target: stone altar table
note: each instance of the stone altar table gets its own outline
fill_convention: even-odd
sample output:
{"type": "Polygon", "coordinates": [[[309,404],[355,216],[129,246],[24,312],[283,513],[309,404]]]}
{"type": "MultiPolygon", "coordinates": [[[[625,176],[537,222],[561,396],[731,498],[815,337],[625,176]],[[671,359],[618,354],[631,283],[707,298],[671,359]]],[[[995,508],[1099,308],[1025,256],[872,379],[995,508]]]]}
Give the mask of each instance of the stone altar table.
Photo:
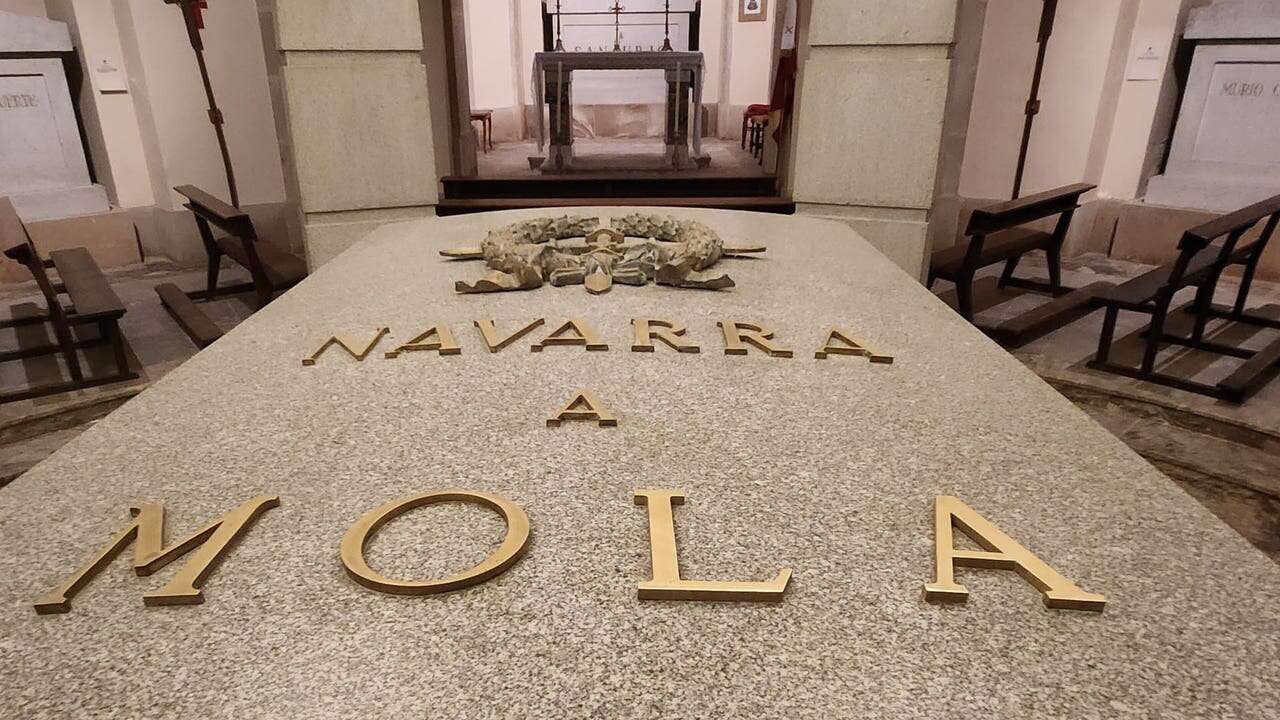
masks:
{"type": "Polygon", "coordinates": [[[585,70],[664,70],[667,84],[666,117],[664,136],[666,162],[675,170],[707,166],[711,160],[701,152],[702,102],[704,79],[704,58],[702,52],[651,51],[582,52],[551,51],[535,53],[532,74],[534,101],[539,152],[543,151],[544,143],[549,145],[546,157],[529,158],[532,167],[551,173],[572,170],[573,154],[572,72],[585,70]],[[549,120],[545,120],[541,108],[548,105],[549,120]],[[545,122],[550,123],[550,136],[548,140],[545,122]],[[693,149],[692,157],[689,152],[690,143],[693,149]]]}
{"type": "MultiPolygon", "coordinates": [[[[723,261],[737,288],[718,292],[628,286],[594,297],[578,286],[488,295],[458,295],[453,286],[476,266],[443,261],[437,251],[477,243],[486,231],[545,211],[460,216],[384,226],[0,492],[0,708],[4,717],[327,718],[371,717],[514,718],[1276,718],[1280,709],[1280,569],[1171,482],[959,317],[844,225],[815,219],[717,211],[671,210],[706,223],[733,245],[769,245],[759,258],[723,261]],[[440,595],[409,597],[374,592],[349,578],[338,553],[342,537],[368,511],[399,498],[451,488],[502,495],[528,513],[532,540],[526,555],[488,582],[440,595]],[[148,608],[142,601],[188,568],[190,554],[150,577],[135,577],[129,547],[74,595],[68,615],[36,615],[33,602],[68,579],[129,522],[129,506],[163,502],[169,527],[164,542],[176,542],[254,496],[278,496],[205,580],[202,606],[148,608]],[[1033,586],[1010,570],[960,569],[956,577],[972,592],[966,605],[927,604],[920,590],[934,579],[934,503],[943,495],[957,497],[1080,587],[1108,598],[1103,613],[1047,609],[1033,586]],[[640,600],[636,587],[651,575],[649,513],[632,499],[641,488],[668,488],[688,496],[673,514],[684,578],[763,581],[786,567],[794,573],[782,602],[767,604],[640,600]],[[729,317],[767,325],[795,357],[726,356],[717,322],[729,317]],[[631,352],[636,318],[678,320],[702,352],[631,352]],[[579,389],[590,390],[617,415],[617,427],[544,421],[579,389]],[[895,361],[813,355],[832,326],[844,327],[895,361]],[[609,350],[530,346],[572,316],[594,329],[609,350]],[[461,353],[411,352],[385,359],[429,324],[448,325],[461,353]],[[499,352],[490,353],[472,322],[491,319],[505,336],[538,317],[547,323],[499,352]],[[357,350],[380,336],[363,362],[333,346],[309,368],[301,363],[335,333],[351,335],[357,350]]],[[[364,548],[369,566],[395,578],[442,578],[484,560],[504,536],[499,516],[468,504],[424,506],[385,525],[364,548]]],[[[632,210],[593,208],[565,212],[616,217],[632,210]]]]}

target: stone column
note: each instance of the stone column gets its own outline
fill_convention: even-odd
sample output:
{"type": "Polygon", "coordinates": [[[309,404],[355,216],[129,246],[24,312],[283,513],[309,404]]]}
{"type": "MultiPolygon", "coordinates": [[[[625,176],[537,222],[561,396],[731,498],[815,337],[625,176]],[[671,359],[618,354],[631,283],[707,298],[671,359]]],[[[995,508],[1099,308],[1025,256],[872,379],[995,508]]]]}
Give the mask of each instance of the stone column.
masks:
{"type": "Polygon", "coordinates": [[[846,222],[914,277],[923,275],[928,223],[933,200],[956,17],[957,0],[812,0],[805,59],[799,81],[793,192],[798,212],[846,222]]]}
{"type": "Polygon", "coordinates": [[[276,0],[277,47],[280,53],[283,103],[290,140],[290,163],[302,218],[303,238],[309,265],[313,269],[337,255],[383,223],[431,215],[438,196],[426,70],[422,63],[423,40],[417,0],[276,0]]]}

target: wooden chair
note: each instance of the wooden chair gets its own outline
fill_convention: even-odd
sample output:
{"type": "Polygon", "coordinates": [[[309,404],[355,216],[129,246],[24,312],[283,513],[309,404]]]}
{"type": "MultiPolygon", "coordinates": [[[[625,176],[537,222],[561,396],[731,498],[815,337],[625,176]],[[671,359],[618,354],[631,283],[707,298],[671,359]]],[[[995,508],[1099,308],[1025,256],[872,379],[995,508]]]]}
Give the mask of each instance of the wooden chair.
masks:
{"type": "Polygon", "coordinates": [[[930,288],[938,278],[955,282],[960,315],[974,322],[973,285],[976,272],[985,267],[1000,263],[1006,264],[998,287],[1015,287],[1048,292],[1055,297],[1070,292],[1061,285],[1061,248],[1081,195],[1094,189],[1095,185],[1080,183],[1066,186],[1019,199],[974,210],[964,234],[969,240],[932,254],[928,282],[930,288]],[[1015,278],[1014,273],[1023,255],[1033,251],[1044,251],[1047,255],[1049,284],[1015,278]],[[1024,225],[1057,215],[1058,220],[1053,232],[1044,232],[1024,225]]]}
{"type": "Polygon", "coordinates": [[[1280,361],[1280,338],[1257,352],[1204,339],[1208,321],[1215,318],[1271,329],[1280,329],[1280,321],[1247,312],[1247,300],[1258,265],[1280,219],[1280,195],[1185,231],[1179,243],[1177,260],[1101,293],[1096,300],[1106,311],[1097,354],[1090,364],[1093,368],[1206,395],[1240,404],[1264,385],[1280,361]],[[1246,360],[1232,375],[1213,385],[1156,372],[1155,363],[1162,346],[1172,344],[1246,360]],[[1138,368],[1111,362],[1116,321],[1121,310],[1149,314],[1152,318],[1144,334],[1145,344],[1141,362],[1138,368]],[[1168,333],[1166,327],[1174,297],[1179,291],[1195,287],[1195,298],[1181,309],[1195,318],[1189,336],[1168,333]],[[1213,296],[1223,272],[1232,265],[1245,267],[1235,302],[1230,308],[1213,304],[1213,296]],[[1260,226],[1262,231],[1252,240],[1244,241],[1245,234],[1260,226]]]}
{"type": "Polygon", "coordinates": [[[41,258],[22,222],[8,198],[0,197],[0,246],[9,246],[3,254],[28,268],[46,302],[47,313],[1,321],[0,327],[10,328],[47,322],[53,327],[56,343],[0,352],[0,363],[50,355],[62,355],[72,380],[8,393],[0,393],[0,403],[36,398],[69,391],[135,379],[139,376],[130,370],[128,355],[118,322],[127,310],[85,248],[52,251],[49,261],[41,258]],[[77,350],[108,344],[112,349],[116,368],[114,373],[91,377],[82,369],[77,350]],[[97,324],[98,336],[87,340],[77,340],[72,327],[97,324]],[[63,307],[59,294],[67,294],[71,307],[63,307]],[[57,272],[58,282],[54,282],[47,273],[50,268],[57,272]]]}
{"type": "Polygon", "coordinates": [[[770,104],[751,104],[744,110],[742,120],[742,135],[741,146],[744,150],[748,149],[749,132],[752,120],[756,118],[766,118],[771,111],[770,104]]]}

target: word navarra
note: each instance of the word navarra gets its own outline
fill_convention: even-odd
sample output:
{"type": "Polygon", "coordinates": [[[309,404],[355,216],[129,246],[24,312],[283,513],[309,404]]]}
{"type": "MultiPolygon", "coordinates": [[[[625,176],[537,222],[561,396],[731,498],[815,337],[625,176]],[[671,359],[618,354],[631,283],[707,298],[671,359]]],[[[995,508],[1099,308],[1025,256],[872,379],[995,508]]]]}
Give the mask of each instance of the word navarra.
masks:
{"type": "MultiPolygon", "coordinates": [[[[751,346],[773,357],[792,358],[795,353],[774,341],[775,333],[764,326],[737,320],[722,320],[716,324],[722,331],[725,355],[747,355],[751,346]]],[[[673,321],[656,318],[633,318],[633,352],[655,352],[657,340],[679,353],[700,353],[700,346],[689,341],[686,327],[673,321]]],[[[550,346],[582,346],[589,351],[609,351],[609,346],[589,324],[580,319],[569,319],[529,349],[537,353],[550,346]]],[[[389,360],[410,352],[435,352],[441,355],[459,355],[462,350],[448,324],[437,324],[383,354],[389,360]]],[[[830,328],[815,355],[815,359],[825,359],[832,355],[864,356],[874,363],[892,364],[893,357],[873,350],[854,334],[839,328],[830,328]]],[[[363,343],[348,335],[333,335],[301,363],[313,367],[330,348],[339,347],[358,361],[366,360],[390,332],[388,327],[376,329],[371,339],[363,343]]],[[[473,321],[490,353],[499,352],[543,325],[545,319],[537,319],[506,334],[498,329],[492,319],[473,321]]]]}
{"type": "MultiPolygon", "coordinates": [[[[457,490],[419,495],[390,502],[362,515],[340,541],[339,555],[348,575],[356,582],[375,591],[405,595],[425,595],[448,592],[479,584],[500,575],[516,563],[528,548],[531,531],[530,519],[522,508],[506,498],[488,493],[457,490]],[[403,580],[387,577],[367,565],[363,549],[378,529],[396,517],[415,508],[447,502],[471,503],[497,511],[506,522],[506,534],[500,546],[479,565],[442,579],[403,580]]],[[[70,599],[131,542],[135,544],[135,570],[139,576],[149,575],[189,552],[193,556],[162,589],[144,595],[144,603],[149,606],[203,603],[203,591],[199,589],[213,568],[262,513],[279,505],[278,496],[257,496],[168,547],[164,547],[164,507],[155,503],[132,508],[135,519],[66,582],[34,603],[38,614],[69,613],[70,599]]],[[[964,603],[970,593],[954,579],[954,566],[1015,570],[1042,593],[1046,607],[1102,612],[1106,598],[1083,591],[957,498],[943,495],[935,500],[936,579],[923,587],[926,602],[964,603]],[[979,552],[954,548],[953,533],[957,527],[982,548],[979,552]]],[[[685,494],[670,490],[636,490],[633,502],[648,509],[652,578],[637,585],[639,600],[782,602],[793,571],[784,568],[768,581],[713,581],[684,579],[679,572],[673,507],[684,502],[685,494]]]]}

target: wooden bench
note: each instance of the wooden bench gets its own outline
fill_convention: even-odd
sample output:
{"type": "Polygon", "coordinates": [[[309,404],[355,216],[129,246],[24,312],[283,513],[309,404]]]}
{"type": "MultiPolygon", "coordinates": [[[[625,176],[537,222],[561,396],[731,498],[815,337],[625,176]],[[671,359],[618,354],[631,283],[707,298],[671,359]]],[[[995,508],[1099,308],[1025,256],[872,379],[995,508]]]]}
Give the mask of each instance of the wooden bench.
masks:
{"type": "Polygon", "coordinates": [[[9,247],[3,254],[28,268],[45,299],[47,308],[45,313],[0,322],[0,327],[14,327],[48,322],[54,330],[55,343],[0,352],[0,361],[12,361],[48,355],[61,355],[71,377],[70,381],[34,387],[20,391],[0,394],[0,403],[36,398],[72,390],[135,379],[139,376],[131,371],[125,341],[118,323],[127,310],[85,248],[52,251],[49,261],[41,258],[8,198],[0,197],[0,242],[9,247]],[[106,375],[90,376],[82,369],[77,350],[109,344],[114,357],[115,371],[106,375]],[[86,340],[77,339],[73,327],[97,324],[97,337],[86,340]],[[59,294],[69,296],[69,307],[64,307],[59,294]],[[48,269],[56,270],[58,283],[50,278],[48,269]]]}
{"type": "Polygon", "coordinates": [[[1242,403],[1265,384],[1280,361],[1280,338],[1258,352],[1205,339],[1208,321],[1219,319],[1272,329],[1280,329],[1280,321],[1246,311],[1249,292],[1260,260],[1280,220],[1280,196],[1276,196],[1186,231],[1178,244],[1179,255],[1174,263],[1153,270],[1098,295],[1097,302],[1107,309],[1096,355],[1090,367],[1238,403],[1242,403]],[[1212,385],[1157,372],[1155,366],[1159,351],[1166,345],[1177,345],[1246,360],[1230,377],[1212,385]],[[1111,357],[1118,314],[1121,310],[1149,314],[1152,318],[1144,334],[1145,343],[1141,362],[1136,368],[1112,362],[1111,357]],[[1179,309],[1194,317],[1189,335],[1176,335],[1165,330],[1175,294],[1187,288],[1196,288],[1194,300],[1179,309]],[[1240,287],[1232,307],[1214,305],[1213,296],[1224,271],[1235,264],[1244,266],[1240,287]],[[1245,236],[1256,227],[1262,229],[1255,238],[1245,241],[1245,236]]]}
{"type": "Polygon", "coordinates": [[[1094,189],[1095,185],[1080,183],[977,209],[972,214],[964,234],[969,239],[953,247],[935,252],[931,256],[928,284],[930,288],[939,278],[955,283],[959,313],[970,322],[974,322],[973,287],[975,274],[982,268],[1004,262],[1005,266],[998,287],[1015,287],[1048,292],[1056,297],[1070,292],[1061,285],[1061,248],[1074,213],[1078,207],[1080,196],[1094,189]],[[1022,255],[1042,250],[1047,255],[1049,279],[1048,284],[1013,277],[1022,255]],[[1054,216],[1059,217],[1052,233],[1024,226],[1029,223],[1054,216]]]}
{"type": "Polygon", "coordinates": [[[262,243],[249,215],[194,186],[177,186],[174,190],[188,199],[185,205],[194,215],[208,261],[205,290],[185,292],[169,282],[155,288],[164,306],[197,346],[203,348],[215,341],[222,333],[208,316],[194,303],[242,293],[254,293],[259,309],[269,303],[276,293],[291,288],[307,276],[304,259],[280,249],[268,241],[262,243]],[[225,255],[249,271],[251,282],[219,286],[221,260],[225,255]],[[224,234],[214,235],[214,227],[224,234]]]}

